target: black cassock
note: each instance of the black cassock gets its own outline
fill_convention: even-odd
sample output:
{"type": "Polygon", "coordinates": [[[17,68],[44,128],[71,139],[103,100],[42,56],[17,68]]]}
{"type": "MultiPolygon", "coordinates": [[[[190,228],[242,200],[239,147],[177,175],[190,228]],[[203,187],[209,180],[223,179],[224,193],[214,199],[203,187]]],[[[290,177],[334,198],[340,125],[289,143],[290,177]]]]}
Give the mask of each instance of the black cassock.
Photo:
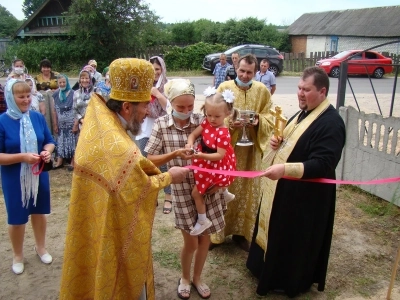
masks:
{"type": "MultiPolygon", "coordinates": [[[[255,243],[255,237],[258,231],[258,217],[257,219],[253,238],[247,262],[247,267],[259,280],[256,294],[265,295],[271,290],[284,290],[289,297],[294,297],[300,293],[308,291],[313,283],[317,283],[319,292],[324,290],[334,221],[336,193],[336,185],[296,181],[284,179],[280,179],[277,185],[270,219],[267,251],[264,258],[264,250],[255,243]]],[[[298,140],[287,162],[304,162],[304,172],[303,179],[318,178],[324,178],[335,179],[335,169],[340,159],[345,140],[345,124],[333,106],[329,106],[327,110],[309,126],[298,140]]],[[[291,122],[298,118],[296,116],[291,122]]]]}

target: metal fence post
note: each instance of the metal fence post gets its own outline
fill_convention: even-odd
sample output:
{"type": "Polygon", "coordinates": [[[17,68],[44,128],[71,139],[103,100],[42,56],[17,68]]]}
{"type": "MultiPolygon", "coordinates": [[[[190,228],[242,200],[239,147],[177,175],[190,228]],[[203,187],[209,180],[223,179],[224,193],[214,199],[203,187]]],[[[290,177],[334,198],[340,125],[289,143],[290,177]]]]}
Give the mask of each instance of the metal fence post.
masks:
{"type": "Polygon", "coordinates": [[[347,61],[345,61],[341,63],[340,67],[340,71],[338,81],[338,86],[337,99],[336,108],[338,111],[339,107],[344,106],[345,101],[346,89],[347,77],[348,69],[348,65],[347,61]]]}

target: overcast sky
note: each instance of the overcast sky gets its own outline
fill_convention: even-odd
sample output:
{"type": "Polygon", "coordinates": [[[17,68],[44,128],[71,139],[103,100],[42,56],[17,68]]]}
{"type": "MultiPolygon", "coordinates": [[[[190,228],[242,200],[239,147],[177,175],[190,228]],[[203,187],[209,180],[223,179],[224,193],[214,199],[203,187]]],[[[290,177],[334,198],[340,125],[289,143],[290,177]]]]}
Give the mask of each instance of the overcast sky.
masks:
{"type": "MultiPolygon", "coordinates": [[[[203,18],[223,22],[231,18],[235,18],[239,20],[248,17],[255,17],[259,19],[266,19],[267,23],[271,23],[275,25],[289,25],[304,13],[311,12],[320,12],[324,11],[352,9],[382,6],[387,6],[400,5],[400,0],[330,0],[326,1],[304,0],[278,0],[274,1],[258,0],[146,0],[150,7],[157,15],[161,17],[161,21],[167,23],[175,23],[185,21],[193,21],[203,18]]],[[[24,16],[22,9],[23,0],[0,0],[0,4],[13,14],[17,19],[22,20],[24,16]]]]}

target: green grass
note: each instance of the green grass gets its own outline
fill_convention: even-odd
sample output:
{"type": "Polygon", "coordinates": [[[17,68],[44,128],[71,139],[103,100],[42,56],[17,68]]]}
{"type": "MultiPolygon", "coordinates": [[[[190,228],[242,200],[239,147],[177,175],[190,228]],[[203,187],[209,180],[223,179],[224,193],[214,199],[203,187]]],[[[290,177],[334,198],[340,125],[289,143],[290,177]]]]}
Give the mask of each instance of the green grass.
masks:
{"type": "Polygon", "coordinates": [[[361,203],[357,205],[360,209],[361,209],[366,213],[373,216],[392,216],[396,214],[396,207],[394,204],[390,203],[379,202],[375,201],[374,203],[361,203]]]}
{"type": "Polygon", "coordinates": [[[161,266],[167,268],[176,270],[180,271],[180,262],[179,253],[170,251],[166,251],[163,250],[159,251],[153,252],[153,255],[154,261],[158,262],[161,266]]]}
{"type": "Polygon", "coordinates": [[[353,186],[343,186],[344,195],[347,199],[351,200],[351,199],[355,193],[365,196],[367,201],[363,202],[356,203],[356,206],[362,210],[369,215],[374,216],[395,216],[399,214],[399,208],[392,203],[382,199],[367,192],[360,189],[360,188],[353,186]]]}
{"type": "Polygon", "coordinates": [[[327,300],[332,300],[336,299],[339,295],[339,292],[336,290],[327,290],[326,292],[325,290],[326,297],[327,295],[327,300]]]}
{"type": "Polygon", "coordinates": [[[161,237],[166,237],[166,238],[177,229],[173,228],[175,227],[162,227],[158,228],[158,233],[159,233],[161,237]]]}
{"type": "Polygon", "coordinates": [[[373,288],[373,285],[377,283],[376,281],[370,278],[366,277],[359,277],[355,279],[356,289],[358,293],[364,297],[366,297],[370,298],[371,296],[371,288],[373,288]]]}

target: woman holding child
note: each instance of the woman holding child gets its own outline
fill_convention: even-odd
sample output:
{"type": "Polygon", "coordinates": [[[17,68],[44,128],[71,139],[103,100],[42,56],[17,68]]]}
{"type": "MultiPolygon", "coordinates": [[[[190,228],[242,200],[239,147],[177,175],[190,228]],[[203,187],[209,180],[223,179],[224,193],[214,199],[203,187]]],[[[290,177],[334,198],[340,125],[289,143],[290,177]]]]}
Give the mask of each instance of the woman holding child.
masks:
{"type": "MultiPolygon", "coordinates": [[[[196,207],[191,195],[195,184],[193,173],[189,173],[184,182],[179,184],[172,184],[172,195],[174,203],[175,221],[176,228],[181,230],[184,243],[180,256],[181,260],[182,274],[178,281],[177,293],[179,298],[189,300],[191,284],[203,299],[209,298],[211,294],[209,287],[201,281],[201,275],[208,252],[210,241],[210,234],[215,233],[223,229],[225,225],[223,216],[226,206],[222,191],[219,187],[212,188],[205,197],[206,213],[212,224],[202,235],[193,236],[189,234],[197,222],[197,214],[196,207]],[[194,256],[194,263],[193,277],[191,277],[191,264],[194,256]]],[[[194,86],[188,79],[172,79],[165,85],[164,91],[172,106],[172,113],[156,119],[153,128],[152,133],[145,149],[149,158],[157,167],[167,163],[168,167],[190,165],[193,155],[185,149],[189,135],[203,122],[203,116],[193,112],[195,96],[194,86]]],[[[195,139],[194,147],[198,145],[199,139],[195,139]]]]}

